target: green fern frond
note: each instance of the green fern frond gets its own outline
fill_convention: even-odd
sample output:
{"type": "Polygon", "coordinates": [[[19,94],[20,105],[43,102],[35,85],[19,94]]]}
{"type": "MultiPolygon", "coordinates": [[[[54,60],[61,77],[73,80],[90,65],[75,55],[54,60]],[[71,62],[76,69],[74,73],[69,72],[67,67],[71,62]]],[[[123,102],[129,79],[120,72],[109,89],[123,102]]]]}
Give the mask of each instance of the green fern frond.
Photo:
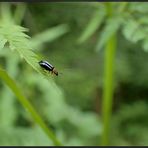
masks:
{"type": "Polygon", "coordinates": [[[69,31],[69,28],[67,24],[63,24],[56,26],[46,30],[36,35],[31,39],[31,43],[34,48],[38,48],[36,47],[40,48],[43,44],[44,43],[48,42],[48,43],[58,38],[69,31]]]}
{"type": "MultiPolygon", "coordinates": [[[[18,53],[20,56],[22,58],[37,71],[45,76],[48,76],[48,73],[44,72],[41,68],[38,63],[41,59],[38,55],[33,52],[31,44],[29,39],[30,37],[26,34],[24,33],[28,31],[29,30],[25,28],[14,24],[13,21],[11,24],[11,21],[4,21],[4,18],[1,22],[0,27],[0,39],[1,47],[2,49],[7,41],[11,50],[18,53]]],[[[21,92],[17,87],[15,83],[2,68],[0,71],[0,76],[11,89],[15,94],[19,100],[22,105],[31,113],[33,118],[35,119],[36,123],[38,123],[53,142],[56,145],[61,145],[59,141],[56,138],[50,129],[48,129],[48,128],[42,120],[40,116],[38,115],[32,106],[27,99],[23,96],[21,92]]],[[[49,77],[48,78],[49,80],[49,77]]]]}
{"type": "Polygon", "coordinates": [[[88,24],[86,28],[78,40],[78,43],[82,43],[86,41],[90,36],[92,36],[93,33],[98,29],[99,29],[99,28],[103,21],[106,13],[105,14],[105,10],[103,9],[99,10],[101,9],[97,9],[94,14],[92,18],[88,24]]]}
{"type": "Polygon", "coordinates": [[[135,43],[140,40],[146,37],[146,34],[142,27],[143,26],[140,26],[139,22],[138,24],[136,20],[132,20],[131,18],[127,20],[126,20],[124,24],[123,31],[122,29],[123,34],[127,40],[131,41],[135,43]]]}
{"type": "Polygon", "coordinates": [[[118,17],[111,17],[113,18],[109,18],[106,23],[106,25],[103,30],[100,36],[99,41],[96,46],[96,49],[97,51],[101,49],[107,42],[112,36],[115,32],[116,33],[122,23],[123,19],[124,18],[118,17]]]}
{"type": "MultiPolygon", "coordinates": [[[[26,34],[24,33],[28,31],[29,30],[25,28],[17,25],[11,24],[6,24],[4,23],[0,25],[0,33],[2,37],[1,42],[4,43],[7,41],[8,41],[10,49],[13,51],[16,51],[20,56],[20,57],[25,59],[27,63],[31,65],[34,69],[40,73],[45,74],[39,66],[38,62],[41,58],[36,54],[32,51],[32,47],[29,39],[30,37],[26,34]]],[[[2,47],[5,45],[1,44],[2,47]]]]}
{"type": "Polygon", "coordinates": [[[7,39],[2,35],[0,35],[0,50],[4,48],[4,46],[7,41],[7,39]]]}

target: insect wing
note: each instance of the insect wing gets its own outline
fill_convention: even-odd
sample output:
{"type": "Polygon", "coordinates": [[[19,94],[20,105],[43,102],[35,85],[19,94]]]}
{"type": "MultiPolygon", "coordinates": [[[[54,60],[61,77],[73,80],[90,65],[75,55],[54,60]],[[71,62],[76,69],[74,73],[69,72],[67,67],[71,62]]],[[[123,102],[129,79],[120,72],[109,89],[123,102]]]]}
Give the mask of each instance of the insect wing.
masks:
{"type": "Polygon", "coordinates": [[[54,67],[46,61],[41,61],[39,62],[40,66],[49,71],[52,71],[54,67]]]}

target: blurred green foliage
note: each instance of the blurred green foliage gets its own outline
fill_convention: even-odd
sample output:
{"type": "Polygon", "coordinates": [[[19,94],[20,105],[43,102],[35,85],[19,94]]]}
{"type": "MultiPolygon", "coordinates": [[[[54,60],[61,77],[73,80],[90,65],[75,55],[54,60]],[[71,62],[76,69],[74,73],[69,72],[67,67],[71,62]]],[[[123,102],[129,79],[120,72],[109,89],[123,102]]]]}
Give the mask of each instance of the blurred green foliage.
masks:
{"type": "MultiPolygon", "coordinates": [[[[110,3],[110,5],[113,9],[112,16],[108,17],[108,15],[111,10],[108,6],[109,3],[85,3],[81,2],[77,3],[12,3],[5,7],[1,2],[1,16],[0,31],[0,59],[1,65],[16,82],[23,93],[28,99],[44,120],[47,125],[55,134],[57,139],[64,145],[99,145],[101,142],[102,128],[101,113],[100,111],[104,78],[104,47],[115,32],[117,35],[117,45],[114,68],[115,80],[114,79],[115,88],[113,104],[114,109],[110,124],[111,128],[109,136],[111,145],[147,145],[147,96],[148,81],[147,60],[148,53],[147,34],[148,29],[147,24],[148,11],[146,3],[110,3]],[[58,77],[54,77],[47,73],[44,73],[37,63],[41,59],[45,59],[55,66],[60,73],[58,77]]],[[[43,131],[38,127],[33,119],[18,102],[15,95],[2,83],[0,83],[0,134],[2,138],[0,140],[0,145],[52,145],[52,139],[49,140],[43,131]]]]}

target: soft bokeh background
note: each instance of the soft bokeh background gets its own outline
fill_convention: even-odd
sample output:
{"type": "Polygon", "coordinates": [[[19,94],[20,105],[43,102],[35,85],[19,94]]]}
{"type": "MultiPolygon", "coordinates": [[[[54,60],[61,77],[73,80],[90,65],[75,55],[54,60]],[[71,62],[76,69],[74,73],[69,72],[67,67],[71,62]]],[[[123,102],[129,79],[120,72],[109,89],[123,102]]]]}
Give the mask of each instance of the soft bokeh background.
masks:
{"type": "MultiPolygon", "coordinates": [[[[58,139],[65,145],[101,145],[102,123],[101,117],[103,85],[104,79],[104,46],[99,50],[96,49],[102,38],[107,38],[113,28],[114,24],[109,24],[110,28],[105,30],[105,22],[107,17],[101,20],[99,19],[105,14],[101,12],[108,12],[109,7],[106,7],[106,3],[85,3],[79,2],[75,3],[12,3],[12,12],[18,8],[15,18],[18,24],[29,29],[28,35],[32,37],[31,42],[34,47],[34,51],[55,66],[60,73],[58,77],[49,75],[53,80],[51,84],[16,54],[7,49],[0,51],[0,61],[6,70],[19,86],[25,95],[32,103],[35,108],[55,134],[58,139]],[[81,36],[85,31],[89,32],[87,26],[91,21],[94,22],[90,28],[94,28],[94,32],[87,39],[82,40],[81,36]],[[97,18],[101,22],[100,26],[96,27],[97,18]]],[[[114,66],[114,85],[113,108],[110,122],[109,145],[148,145],[148,106],[147,102],[148,96],[148,43],[148,39],[147,35],[148,29],[148,3],[127,3],[125,10],[118,14],[115,11],[124,8],[124,3],[110,3],[110,7],[113,7],[114,13],[112,14],[120,18],[124,18],[123,26],[116,32],[117,44],[114,66]]],[[[7,86],[0,82],[0,145],[51,145],[51,142],[30,116],[19,103],[15,96],[7,86]]]]}

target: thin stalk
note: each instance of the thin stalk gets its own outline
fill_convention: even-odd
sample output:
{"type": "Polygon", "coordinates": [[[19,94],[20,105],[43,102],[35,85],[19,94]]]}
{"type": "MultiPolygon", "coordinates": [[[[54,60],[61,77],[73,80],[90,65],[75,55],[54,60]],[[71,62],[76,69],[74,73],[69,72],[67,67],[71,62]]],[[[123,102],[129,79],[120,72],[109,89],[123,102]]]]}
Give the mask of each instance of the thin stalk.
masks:
{"type": "MultiPolygon", "coordinates": [[[[104,146],[109,144],[110,121],[112,112],[113,97],[114,89],[114,69],[114,62],[116,50],[116,45],[117,45],[116,41],[117,37],[115,32],[109,40],[106,45],[105,52],[105,60],[104,77],[104,83],[103,94],[102,111],[103,129],[102,135],[101,144],[104,145],[104,146]]],[[[106,3],[105,2],[108,15],[108,18],[113,16],[114,9],[112,3],[106,3]]],[[[129,3],[125,2],[120,4],[118,12],[119,14],[123,12],[126,8],[128,4],[129,3]]]]}
{"type": "Polygon", "coordinates": [[[0,77],[9,87],[17,97],[20,102],[23,106],[32,116],[32,117],[35,121],[35,122],[39,124],[39,125],[47,135],[51,141],[55,144],[54,145],[58,146],[62,145],[55,136],[52,131],[52,130],[49,129],[44,122],[40,116],[36,111],[29,101],[27,100],[29,99],[25,98],[23,94],[14,81],[6,72],[6,71],[0,68],[0,77]]]}
{"type": "Polygon", "coordinates": [[[114,61],[115,57],[116,41],[116,34],[114,34],[107,43],[105,51],[105,66],[104,73],[105,79],[104,83],[103,96],[102,113],[103,121],[103,126],[102,141],[102,145],[108,145],[109,141],[109,129],[110,121],[112,110],[113,94],[114,90],[112,89],[114,88],[113,83],[113,77],[114,61]]]}

